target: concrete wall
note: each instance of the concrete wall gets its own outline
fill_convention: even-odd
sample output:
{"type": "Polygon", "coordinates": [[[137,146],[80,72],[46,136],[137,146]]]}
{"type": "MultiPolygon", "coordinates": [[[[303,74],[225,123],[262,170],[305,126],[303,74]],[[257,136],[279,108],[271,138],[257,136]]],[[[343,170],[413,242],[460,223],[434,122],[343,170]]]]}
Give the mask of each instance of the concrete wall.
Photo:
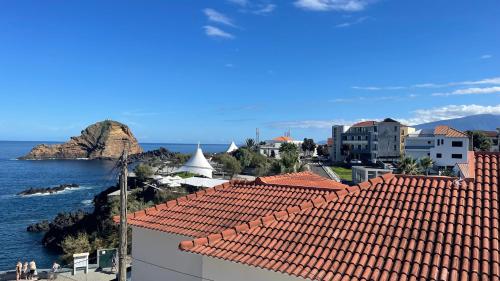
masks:
{"type": "Polygon", "coordinates": [[[209,280],[218,281],[236,281],[240,280],[251,281],[303,281],[304,279],[272,271],[214,258],[185,252],[181,251],[178,247],[180,241],[188,240],[192,238],[183,236],[135,227],[132,227],[133,238],[132,257],[132,281],[205,281],[209,280]]]}
{"type": "Polygon", "coordinates": [[[210,257],[203,257],[203,275],[207,280],[222,281],[239,281],[237,280],[246,281],[304,281],[305,279],[281,273],[270,270],[253,267],[242,264],[214,258],[210,257]]]}
{"type": "Polygon", "coordinates": [[[400,157],[401,145],[401,124],[394,122],[379,122],[378,125],[378,157],[383,158],[396,158],[396,159],[400,157]]]}
{"type": "Polygon", "coordinates": [[[179,250],[178,246],[181,241],[192,239],[188,237],[135,227],[132,227],[133,240],[132,253],[132,281],[202,281],[202,258],[201,256],[185,252],[179,250]]]}

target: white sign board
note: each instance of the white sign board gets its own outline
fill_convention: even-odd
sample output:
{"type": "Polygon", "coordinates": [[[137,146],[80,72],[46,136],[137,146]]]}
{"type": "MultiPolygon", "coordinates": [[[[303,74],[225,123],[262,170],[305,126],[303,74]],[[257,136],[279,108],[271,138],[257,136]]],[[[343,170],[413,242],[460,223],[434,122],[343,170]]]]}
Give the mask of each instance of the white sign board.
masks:
{"type": "Polygon", "coordinates": [[[73,275],[75,275],[77,269],[82,268],[84,269],[85,274],[87,274],[88,270],[88,264],[89,258],[88,260],[89,253],[81,253],[77,254],[74,254],[73,257],[73,265],[74,263],[73,270],[73,275]]]}

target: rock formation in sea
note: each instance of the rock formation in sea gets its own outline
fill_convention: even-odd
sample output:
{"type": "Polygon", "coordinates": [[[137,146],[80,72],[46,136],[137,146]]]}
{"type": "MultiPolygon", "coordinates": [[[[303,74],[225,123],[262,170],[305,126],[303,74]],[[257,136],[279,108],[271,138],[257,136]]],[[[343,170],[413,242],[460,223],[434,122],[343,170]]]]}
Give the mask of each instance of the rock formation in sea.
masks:
{"type": "Polygon", "coordinates": [[[121,156],[124,149],[128,149],[128,155],[141,153],[142,149],[134,136],[128,126],[118,122],[110,120],[105,120],[91,125],[81,132],[81,136],[73,137],[67,142],[62,144],[56,144],[52,145],[42,144],[36,146],[26,155],[18,159],[31,160],[54,159],[115,159],[121,156]]]}

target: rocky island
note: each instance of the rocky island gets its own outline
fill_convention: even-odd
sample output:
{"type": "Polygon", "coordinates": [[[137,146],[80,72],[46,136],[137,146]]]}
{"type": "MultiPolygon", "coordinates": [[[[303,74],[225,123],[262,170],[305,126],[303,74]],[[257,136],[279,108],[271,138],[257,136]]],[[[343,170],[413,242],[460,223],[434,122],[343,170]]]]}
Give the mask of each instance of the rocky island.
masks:
{"type": "Polygon", "coordinates": [[[26,196],[26,195],[43,194],[51,194],[63,191],[70,188],[77,188],[80,186],[77,184],[72,183],[74,184],[62,184],[58,186],[54,187],[30,188],[18,193],[17,195],[26,196]]]}
{"type": "Polygon", "coordinates": [[[121,156],[124,149],[128,149],[128,154],[131,155],[139,153],[143,151],[129,128],[125,125],[116,121],[106,120],[91,125],[81,132],[81,136],[73,137],[67,142],[62,144],[56,144],[52,145],[42,144],[36,146],[26,155],[18,158],[22,160],[68,159],[116,159],[121,156]]]}

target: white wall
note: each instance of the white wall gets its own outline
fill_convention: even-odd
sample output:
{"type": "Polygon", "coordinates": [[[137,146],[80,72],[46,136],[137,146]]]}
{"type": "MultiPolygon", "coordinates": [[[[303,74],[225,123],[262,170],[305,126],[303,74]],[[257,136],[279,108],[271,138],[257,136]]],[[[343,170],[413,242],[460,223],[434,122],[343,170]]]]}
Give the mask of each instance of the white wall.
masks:
{"type": "Polygon", "coordinates": [[[242,264],[209,257],[203,257],[203,275],[207,280],[220,281],[239,281],[237,280],[246,281],[304,281],[305,279],[265,269],[249,266],[242,264]]]}
{"type": "Polygon", "coordinates": [[[178,247],[180,242],[186,240],[191,240],[192,238],[184,236],[172,234],[136,227],[132,227],[133,240],[132,251],[132,281],[202,281],[202,257],[197,255],[181,251],[178,247]]]}
{"type": "Polygon", "coordinates": [[[449,138],[440,136],[436,136],[436,142],[436,146],[430,150],[430,156],[434,161],[436,166],[453,166],[457,163],[463,163],[467,162],[467,153],[469,145],[468,138],[449,138]],[[463,147],[452,147],[452,141],[463,141],[463,147]],[[452,158],[452,154],[462,154],[462,159],[452,158]],[[437,143],[438,139],[443,139],[443,144],[438,146],[437,143]],[[436,154],[441,152],[442,158],[437,158],[436,154]]]}

